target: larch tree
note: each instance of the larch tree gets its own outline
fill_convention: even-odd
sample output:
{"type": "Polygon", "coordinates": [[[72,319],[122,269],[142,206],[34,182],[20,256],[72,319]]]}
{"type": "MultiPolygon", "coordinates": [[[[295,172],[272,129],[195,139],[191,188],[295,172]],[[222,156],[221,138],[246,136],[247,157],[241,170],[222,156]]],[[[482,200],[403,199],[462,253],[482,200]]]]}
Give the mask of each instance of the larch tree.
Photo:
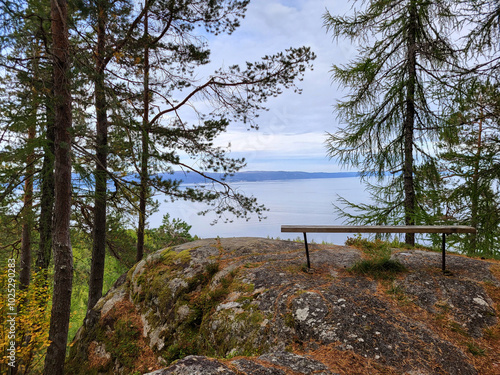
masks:
{"type": "Polygon", "coordinates": [[[472,58],[479,58],[476,65],[473,67],[473,71],[483,76],[487,75],[498,80],[498,72],[500,68],[500,58],[499,53],[500,47],[499,43],[500,37],[500,3],[495,0],[471,0],[463,3],[463,13],[470,26],[470,30],[466,37],[466,50],[472,58]]]}
{"type": "MultiPolygon", "coordinates": [[[[448,68],[455,64],[455,51],[450,39],[456,19],[453,15],[452,2],[441,0],[431,2],[418,0],[388,1],[372,0],[361,4],[362,10],[355,10],[353,15],[339,17],[327,13],[323,16],[325,25],[335,38],[345,37],[355,44],[359,43],[357,58],[343,66],[333,65],[333,80],[350,91],[346,98],[336,105],[337,116],[345,127],[327,137],[328,156],[337,159],[343,166],[360,168],[363,177],[376,176],[378,183],[371,186],[377,205],[351,205],[364,212],[358,215],[346,214],[352,221],[378,224],[402,222],[406,225],[414,225],[426,221],[426,214],[418,198],[420,194],[417,181],[424,179],[419,164],[433,158],[429,143],[437,136],[440,125],[440,104],[432,90],[436,82],[443,82],[448,68]],[[387,185],[382,186],[388,172],[392,174],[387,185]]],[[[415,244],[414,234],[406,234],[406,243],[415,244]]]]}

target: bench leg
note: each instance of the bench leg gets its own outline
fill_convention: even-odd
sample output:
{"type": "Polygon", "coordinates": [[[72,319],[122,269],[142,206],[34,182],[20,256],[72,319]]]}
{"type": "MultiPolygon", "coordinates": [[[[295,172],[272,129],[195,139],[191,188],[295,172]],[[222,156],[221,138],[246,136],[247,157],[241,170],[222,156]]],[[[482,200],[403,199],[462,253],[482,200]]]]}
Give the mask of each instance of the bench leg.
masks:
{"type": "Polygon", "coordinates": [[[445,254],[446,248],[446,235],[444,232],[442,235],[442,270],[444,274],[446,271],[446,258],[445,254]]]}
{"type": "Polygon", "coordinates": [[[307,265],[309,271],[311,267],[310,265],[310,261],[308,245],[306,233],[304,231],[303,236],[304,234],[305,251],[306,249],[307,265]]]}

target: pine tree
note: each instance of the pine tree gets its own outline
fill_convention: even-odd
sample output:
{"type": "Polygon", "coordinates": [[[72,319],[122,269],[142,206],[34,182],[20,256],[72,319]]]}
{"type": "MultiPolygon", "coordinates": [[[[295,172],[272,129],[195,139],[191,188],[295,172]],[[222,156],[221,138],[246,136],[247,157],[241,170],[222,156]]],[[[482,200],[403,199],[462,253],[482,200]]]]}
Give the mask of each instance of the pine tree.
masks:
{"type": "MultiPolygon", "coordinates": [[[[229,158],[224,150],[212,147],[213,139],[228,126],[229,122],[221,113],[232,113],[235,117],[253,120],[254,112],[262,108],[259,102],[271,95],[278,95],[282,87],[293,87],[296,79],[314,57],[308,48],[292,49],[287,53],[268,57],[264,63],[250,64],[246,73],[234,66],[230,72],[218,72],[202,84],[197,84],[194,76],[196,67],[208,63],[209,49],[195,33],[200,23],[213,33],[231,32],[237,27],[247,2],[226,0],[208,3],[201,1],[187,3],[165,2],[145,2],[141,11],[124,15],[119,13],[123,8],[126,13],[127,2],[111,3],[103,1],[88,4],[86,9],[95,25],[105,21],[107,34],[101,34],[96,26],[94,51],[103,51],[104,64],[94,73],[87,73],[96,83],[99,78],[100,85],[94,84],[96,98],[101,91],[101,108],[107,107],[110,113],[97,116],[96,140],[104,140],[104,130],[113,132],[107,136],[107,144],[96,142],[99,148],[107,151],[106,157],[100,150],[95,155],[87,155],[80,145],[75,145],[77,152],[83,156],[81,170],[88,175],[88,158],[94,159],[97,168],[95,174],[95,202],[93,212],[81,205],[86,217],[95,218],[90,226],[94,234],[94,246],[88,303],[89,311],[102,294],[102,274],[106,245],[114,247],[106,237],[106,214],[108,218],[123,210],[124,200],[140,214],[137,235],[137,261],[144,255],[144,235],[146,231],[147,214],[152,208],[151,191],[163,192],[174,199],[212,202],[221,215],[225,209],[241,216],[254,211],[261,214],[262,210],[255,200],[236,193],[222,180],[213,180],[224,188],[219,191],[203,187],[182,189],[179,182],[154,175],[171,171],[176,167],[191,168],[181,163],[177,153],[183,150],[204,162],[205,168],[220,170],[222,175],[233,172],[243,165],[242,161],[229,158]],[[179,114],[195,98],[208,99],[217,105],[217,115],[200,114],[200,123],[191,125],[182,121],[179,114]],[[105,205],[111,197],[114,213],[106,212],[105,205]],[[111,178],[116,190],[111,194],[107,190],[107,183],[111,178]],[[167,107],[150,118],[151,108],[167,107]],[[100,34],[104,41],[105,47],[97,48],[100,34]],[[135,170],[138,179],[123,176],[135,170]],[[147,23],[150,19],[155,25],[149,30],[147,23]],[[96,11],[100,3],[106,12],[96,11]],[[100,125],[109,116],[108,126],[100,125]],[[98,89],[103,87],[103,74],[106,80],[104,90],[98,89]],[[152,62],[148,63],[150,54],[152,62]]],[[[86,133],[93,133],[92,126],[86,133]]]]}
{"type": "Polygon", "coordinates": [[[444,188],[441,190],[440,199],[445,210],[445,218],[450,223],[469,225],[477,228],[477,234],[455,240],[460,249],[470,255],[494,256],[498,254],[498,247],[500,243],[500,135],[500,92],[498,84],[480,81],[469,86],[467,91],[456,97],[454,102],[460,105],[449,117],[450,127],[442,133],[442,140],[440,144],[441,176],[444,188]]]}
{"type": "Polygon", "coordinates": [[[149,157],[149,141],[150,125],[149,121],[150,101],[150,94],[149,79],[150,69],[149,56],[150,52],[149,29],[149,15],[148,2],[146,1],[144,6],[145,12],[144,16],[143,33],[144,46],[143,65],[143,108],[141,134],[141,154],[140,169],[139,204],[137,238],[137,242],[136,261],[138,262],[143,258],[144,252],[144,241],[146,225],[147,210],[147,201],[149,190],[149,175],[148,171],[149,157]]]}
{"type": "Polygon", "coordinates": [[[231,158],[224,149],[212,146],[217,135],[226,130],[232,120],[248,122],[250,126],[255,126],[255,114],[263,108],[263,102],[270,96],[279,95],[283,88],[295,88],[295,82],[309,65],[315,55],[307,48],[293,48],[283,53],[264,57],[261,62],[247,63],[246,70],[236,66],[215,72],[204,80],[196,79],[196,68],[209,62],[210,51],[204,39],[196,35],[201,25],[212,34],[231,33],[237,28],[249,1],[222,0],[213,2],[195,1],[187,3],[165,2],[154,3],[148,10],[148,17],[156,27],[144,31],[143,45],[150,51],[144,55],[149,61],[143,60],[143,68],[139,73],[143,89],[138,97],[144,98],[141,110],[142,126],[134,132],[142,144],[133,145],[139,160],[136,166],[141,194],[139,214],[137,259],[141,259],[143,252],[142,237],[146,220],[146,206],[148,191],[165,193],[169,198],[208,202],[221,218],[228,212],[240,218],[254,212],[260,216],[264,210],[253,197],[246,197],[234,191],[224,180],[224,176],[236,172],[244,165],[244,161],[231,158]],[[179,169],[203,175],[208,171],[220,172],[221,179],[207,179],[207,183],[193,188],[180,189],[180,181],[168,178],[168,172],[179,169]],[[204,112],[197,108],[192,112],[198,119],[186,121],[184,115],[197,99],[211,106],[204,112]],[[196,168],[184,162],[179,156],[181,151],[198,160],[196,168]],[[143,78],[147,75],[147,84],[143,78]]]}
{"type": "MultiPolygon", "coordinates": [[[[57,374],[63,371],[72,288],[73,264],[69,221],[94,233],[95,262],[103,262],[106,246],[116,253],[115,239],[105,236],[131,208],[145,213],[154,206],[148,191],[160,191],[175,199],[212,202],[219,216],[228,212],[242,218],[252,211],[262,215],[262,208],[253,197],[246,197],[232,190],[222,178],[244,166],[244,161],[229,157],[227,151],[213,146],[214,139],[234,121],[244,121],[255,128],[255,117],[268,97],[278,95],[286,88],[296,88],[295,84],[315,56],[308,48],[294,48],[262,59],[243,68],[235,66],[215,72],[200,84],[195,78],[195,69],[209,62],[209,48],[197,34],[202,26],[211,33],[232,32],[238,25],[248,2],[234,0],[179,2],[148,1],[142,11],[135,11],[130,2],[84,1],[71,5],[75,13],[68,17],[68,0],[51,0],[48,14],[48,1],[35,1],[42,9],[27,17],[34,20],[40,56],[35,60],[41,69],[36,76],[23,64],[27,59],[12,53],[22,27],[12,15],[22,15],[28,6],[7,0],[0,4],[6,11],[0,18],[3,27],[1,64],[11,74],[2,81],[2,113],[15,114],[23,106],[34,109],[32,118],[19,116],[7,124],[2,116],[1,162],[9,165],[8,172],[2,163],[1,222],[9,221],[13,232],[2,237],[2,246],[15,235],[18,239],[9,246],[18,251],[21,235],[15,224],[21,207],[16,205],[17,212],[7,212],[8,203],[19,201],[18,188],[31,176],[27,191],[31,193],[31,183],[41,189],[40,194],[26,194],[27,208],[36,199],[32,212],[39,214],[40,243],[36,264],[43,269],[49,268],[51,245],[54,256],[54,290],[45,373],[57,374]],[[167,174],[175,168],[184,168],[204,175],[207,170],[221,172],[221,179],[206,178],[220,189],[205,185],[185,189],[167,174]],[[197,120],[187,122],[180,115],[193,99],[209,101],[213,107],[204,113],[197,111],[197,120]],[[144,48],[151,50],[151,84],[144,85],[144,48]],[[148,183],[145,205],[139,210],[139,186],[133,172],[148,183]],[[36,90],[22,92],[18,73],[35,79],[36,90]],[[199,161],[198,168],[184,163],[178,155],[183,151],[199,161]],[[154,27],[142,27],[146,10],[154,27]],[[32,174],[27,167],[34,154],[36,167],[32,174]],[[29,124],[36,124],[35,138],[29,124]],[[110,3],[125,13],[114,12],[110,3]],[[167,172],[166,178],[159,176],[159,172],[167,172]],[[19,134],[30,135],[21,140],[19,134]]],[[[93,301],[102,295],[102,267],[93,267],[93,301]]],[[[35,228],[26,226],[25,234],[33,237],[35,228]]],[[[29,39],[19,43],[27,48],[29,39]]]]}
{"type": "Polygon", "coordinates": [[[95,69],[90,71],[89,75],[94,87],[94,105],[96,114],[95,139],[94,197],[93,222],[92,221],[93,246],[89,284],[88,312],[89,312],[102,295],[103,279],[107,238],[107,220],[108,182],[109,178],[108,163],[109,146],[108,141],[109,124],[108,117],[109,100],[113,95],[109,80],[109,66],[115,56],[120,56],[125,45],[131,42],[133,33],[143,13],[138,14],[136,20],[130,21],[131,4],[127,1],[121,2],[110,2],[106,0],[98,0],[87,5],[87,10],[91,15],[90,19],[95,29],[95,38],[94,59],[95,69]],[[116,43],[116,38],[121,41],[116,43]]]}
{"type": "MultiPolygon", "coordinates": [[[[36,245],[34,232],[37,227],[41,233],[37,258],[40,258],[40,249],[47,253],[46,239],[51,237],[51,214],[49,220],[42,219],[47,211],[45,208],[50,204],[53,191],[47,189],[46,176],[50,171],[49,150],[46,146],[49,142],[46,138],[49,115],[45,108],[47,103],[52,99],[50,91],[51,82],[48,53],[46,49],[48,41],[48,1],[30,1],[17,3],[18,7],[8,3],[3,6],[10,6],[9,19],[5,18],[1,35],[5,54],[1,61],[6,73],[2,85],[5,94],[1,97],[2,125],[2,170],[0,178],[5,189],[0,196],[1,205],[14,214],[17,205],[10,200],[16,198],[19,185],[24,185],[24,202],[21,214],[22,219],[21,250],[21,262],[20,280],[23,288],[29,284],[33,249],[36,245]],[[41,208],[43,214],[36,225],[38,212],[36,203],[38,199],[42,199],[41,208]],[[42,173],[39,173],[41,158],[45,160],[42,173]],[[41,198],[33,186],[41,186],[41,198]]],[[[37,268],[48,269],[48,261],[41,264],[37,260],[37,268]]]]}
{"type": "Polygon", "coordinates": [[[53,247],[54,261],[54,284],[49,334],[50,345],[45,359],[44,374],[63,375],[71,306],[71,299],[73,275],[73,259],[70,236],[70,229],[72,172],[71,151],[72,139],[71,132],[72,124],[69,49],[68,12],[68,5],[67,0],[51,0],[51,18],[53,65],[54,69],[55,147],[55,191],[53,247]]]}

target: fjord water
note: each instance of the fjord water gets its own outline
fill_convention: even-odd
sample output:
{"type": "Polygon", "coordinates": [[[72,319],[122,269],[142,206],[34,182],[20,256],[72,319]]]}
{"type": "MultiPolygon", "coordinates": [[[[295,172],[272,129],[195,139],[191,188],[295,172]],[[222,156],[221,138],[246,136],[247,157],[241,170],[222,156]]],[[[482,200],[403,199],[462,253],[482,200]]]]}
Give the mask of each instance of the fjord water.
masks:
{"type": "MultiPolygon", "coordinates": [[[[303,238],[301,233],[280,233],[281,225],[289,224],[308,225],[342,225],[343,221],[334,210],[333,203],[337,203],[337,196],[341,196],[355,203],[369,203],[370,195],[365,190],[365,185],[361,183],[359,177],[343,177],[339,178],[245,182],[232,183],[231,186],[238,191],[257,198],[259,203],[264,205],[270,210],[266,213],[267,219],[260,221],[254,216],[248,221],[241,219],[236,219],[231,223],[224,223],[222,219],[215,225],[210,224],[217,216],[212,213],[202,216],[196,214],[207,206],[197,203],[180,201],[172,202],[164,202],[165,197],[157,196],[160,206],[159,212],[153,214],[149,219],[150,228],[160,226],[164,214],[169,213],[171,218],[179,218],[193,226],[190,233],[201,238],[228,237],[267,237],[287,239],[303,238]]],[[[336,244],[343,244],[350,234],[311,234],[307,238],[318,242],[325,241],[336,244]]]]}

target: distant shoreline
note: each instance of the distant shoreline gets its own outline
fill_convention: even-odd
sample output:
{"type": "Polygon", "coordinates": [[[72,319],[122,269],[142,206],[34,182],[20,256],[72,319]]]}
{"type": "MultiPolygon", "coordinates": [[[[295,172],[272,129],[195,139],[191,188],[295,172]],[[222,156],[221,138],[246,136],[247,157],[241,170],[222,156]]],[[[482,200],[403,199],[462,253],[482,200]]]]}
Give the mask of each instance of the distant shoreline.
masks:
{"type": "MultiPolygon", "coordinates": [[[[227,176],[224,181],[229,183],[248,182],[281,181],[297,180],[316,179],[326,179],[345,178],[360,177],[359,172],[313,172],[291,171],[246,171],[236,173],[231,176],[227,176]]],[[[203,184],[212,182],[212,179],[221,181],[223,174],[221,173],[208,172],[204,173],[205,177],[193,172],[176,171],[172,173],[159,173],[150,176],[151,178],[158,177],[165,181],[170,180],[182,181],[181,184],[203,184]]],[[[88,180],[80,179],[77,174],[73,174],[73,185],[80,188],[89,189],[93,189],[93,175],[90,175],[88,180]]],[[[131,174],[123,178],[125,180],[139,182],[141,178],[136,174],[131,174]]],[[[113,189],[113,185],[110,183],[108,188],[113,189]]],[[[22,189],[22,185],[18,188],[22,189]]]]}
{"type": "MultiPolygon", "coordinates": [[[[270,181],[274,180],[278,181],[289,180],[318,179],[338,178],[359,177],[359,172],[304,172],[298,171],[294,172],[284,171],[247,171],[245,172],[239,172],[231,176],[227,176],[225,180],[227,182],[249,182],[270,181]]],[[[182,182],[186,184],[201,183],[206,183],[210,182],[210,177],[219,180],[223,177],[221,173],[205,173],[208,179],[193,172],[189,173],[182,171],[176,171],[171,173],[158,174],[164,179],[169,179],[182,180],[182,182]]]]}

